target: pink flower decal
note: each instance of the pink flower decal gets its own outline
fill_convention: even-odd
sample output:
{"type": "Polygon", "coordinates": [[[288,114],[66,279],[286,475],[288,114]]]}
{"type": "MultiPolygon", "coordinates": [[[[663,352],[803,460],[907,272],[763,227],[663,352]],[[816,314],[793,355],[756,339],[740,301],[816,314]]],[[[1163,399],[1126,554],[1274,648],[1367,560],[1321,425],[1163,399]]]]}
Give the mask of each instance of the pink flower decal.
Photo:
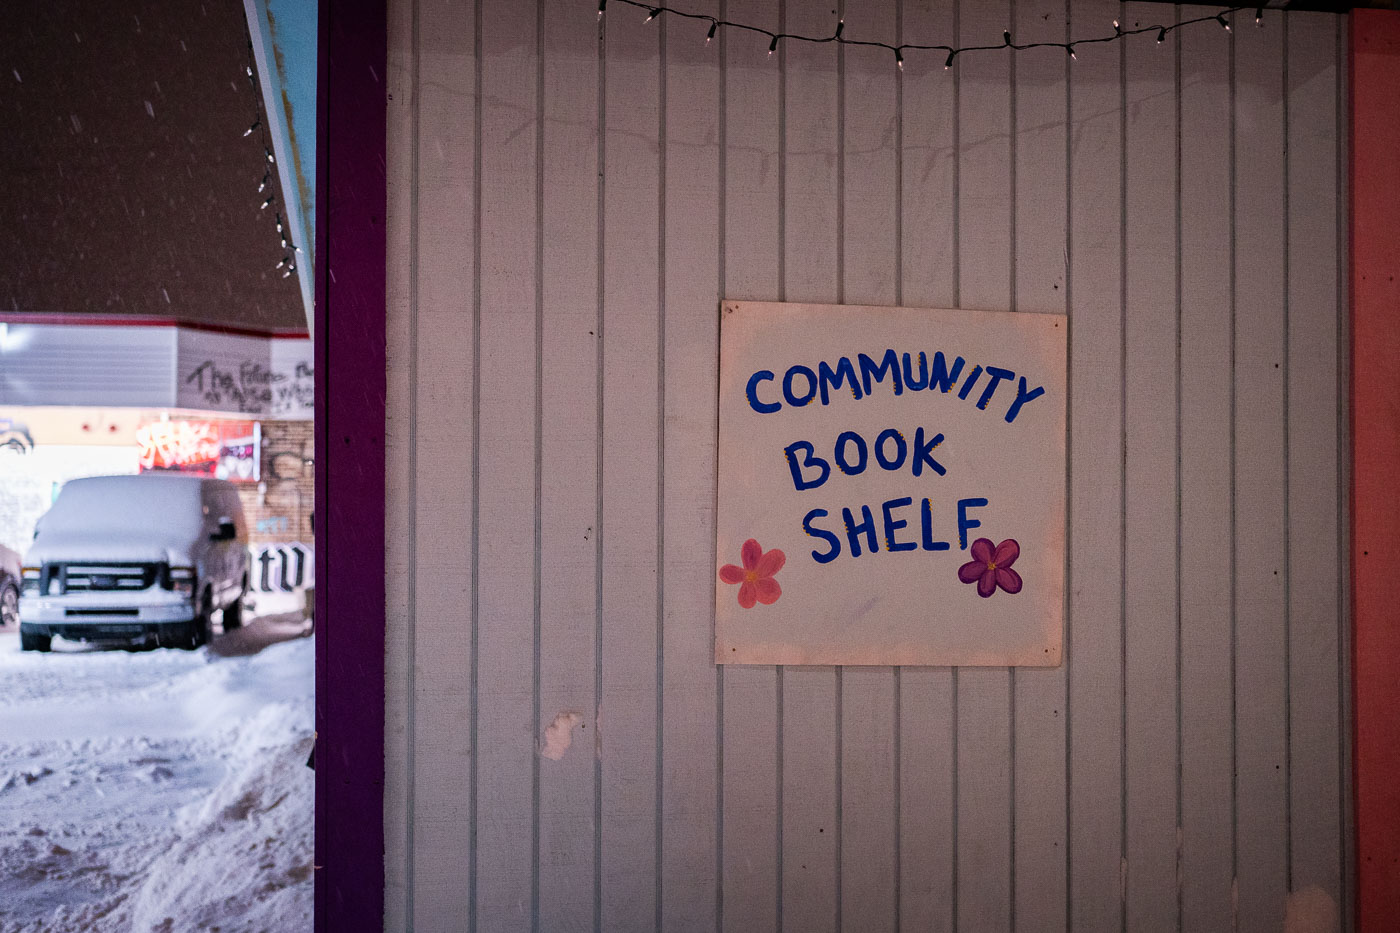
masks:
{"type": "Polygon", "coordinates": [[[731,564],[721,566],[718,577],[727,584],[741,584],[738,594],[739,605],[747,610],[757,603],[768,605],[776,602],[781,595],[781,587],[773,577],[785,564],[785,555],[783,551],[775,549],[764,552],[756,539],[748,539],[741,548],[742,567],[731,564]]]}
{"type": "Polygon", "coordinates": [[[987,598],[992,596],[998,586],[1010,594],[1017,594],[1022,589],[1022,578],[1011,567],[1019,555],[1019,545],[1015,539],[1006,539],[994,548],[990,539],[980,537],[971,546],[972,560],[959,567],[958,578],[963,583],[977,583],[977,592],[980,597],[987,598]]]}

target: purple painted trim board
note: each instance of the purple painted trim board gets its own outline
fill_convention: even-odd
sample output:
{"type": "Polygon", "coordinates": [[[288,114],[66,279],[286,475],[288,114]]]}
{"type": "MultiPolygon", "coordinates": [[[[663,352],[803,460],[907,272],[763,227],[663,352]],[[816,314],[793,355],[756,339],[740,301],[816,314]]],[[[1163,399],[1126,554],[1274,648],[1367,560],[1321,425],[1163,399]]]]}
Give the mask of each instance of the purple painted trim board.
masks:
{"type": "Polygon", "coordinates": [[[384,481],[386,264],[384,219],[386,203],[385,150],[387,19],[384,0],[319,0],[315,308],[316,524],[316,729],[315,929],[320,933],[350,933],[383,929],[383,801],[385,589],[384,584],[384,481]]]}

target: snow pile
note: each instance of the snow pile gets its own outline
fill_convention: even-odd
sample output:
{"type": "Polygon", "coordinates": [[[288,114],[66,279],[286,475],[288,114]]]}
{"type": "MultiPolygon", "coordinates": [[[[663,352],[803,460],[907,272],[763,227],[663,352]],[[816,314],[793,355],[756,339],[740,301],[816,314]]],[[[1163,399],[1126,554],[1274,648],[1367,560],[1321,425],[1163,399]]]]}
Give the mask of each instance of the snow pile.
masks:
{"type": "Polygon", "coordinates": [[[227,933],[311,930],[312,884],[313,772],[305,766],[311,746],[314,648],[309,638],[258,646],[259,631],[281,638],[299,630],[285,623],[281,629],[256,622],[240,632],[232,656],[220,656],[218,640],[206,651],[20,653],[14,635],[0,635],[0,866],[0,930],[4,933],[84,933],[207,930],[227,933]]]}

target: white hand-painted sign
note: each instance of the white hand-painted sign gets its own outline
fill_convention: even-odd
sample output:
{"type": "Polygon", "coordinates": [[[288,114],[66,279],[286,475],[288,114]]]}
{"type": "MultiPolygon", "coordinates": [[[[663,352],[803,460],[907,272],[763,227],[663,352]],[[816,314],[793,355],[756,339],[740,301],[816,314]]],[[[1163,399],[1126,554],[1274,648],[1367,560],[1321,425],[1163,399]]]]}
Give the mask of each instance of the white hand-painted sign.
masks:
{"type": "Polygon", "coordinates": [[[273,339],[182,331],[179,340],[178,390],[177,403],[179,407],[201,410],[224,411],[258,415],[274,420],[310,420],[314,410],[314,373],[311,341],[305,338],[273,339]]]}
{"type": "Polygon", "coordinates": [[[1067,318],[1058,315],[740,302],[725,302],[721,315],[715,656],[721,664],[1054,665],[1060,662],[1063,615],[1067,318]]]}

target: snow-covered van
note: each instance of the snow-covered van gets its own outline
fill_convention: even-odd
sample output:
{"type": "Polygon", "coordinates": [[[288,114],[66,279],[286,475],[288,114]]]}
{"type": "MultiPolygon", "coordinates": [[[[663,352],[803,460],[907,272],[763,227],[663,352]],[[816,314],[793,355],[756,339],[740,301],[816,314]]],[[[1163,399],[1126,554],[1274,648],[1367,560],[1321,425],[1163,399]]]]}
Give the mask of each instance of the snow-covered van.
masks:
{"type": "Polygon", "coordinates": [[[53,636],[86,641],[155,641],[158,645],[196,648],[209,638],[212,613],[221,609],[225,631],[239,625],[249,578],[247,530],[237,490],[226,480],[159,472],[136,475],[93,477],[69,481],[36,527],[35,538],[23,562],[19,611],[22,650],[48,651],[53,636]]]}

